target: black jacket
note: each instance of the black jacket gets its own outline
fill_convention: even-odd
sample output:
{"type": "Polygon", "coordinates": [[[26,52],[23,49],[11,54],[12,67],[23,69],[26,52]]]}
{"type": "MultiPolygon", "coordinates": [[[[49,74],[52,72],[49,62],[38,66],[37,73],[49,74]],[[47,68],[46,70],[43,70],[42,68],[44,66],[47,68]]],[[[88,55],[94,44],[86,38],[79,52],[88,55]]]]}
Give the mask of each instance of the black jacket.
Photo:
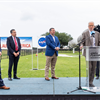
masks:
{"type": "MultiPolygon", "coordinates": [[[[15,52],[15,44],[13,40],[12,36],[11,36],[7,38],[7,42],[8,54],[9,56],[14,54],[12,53],[15,52]]],[[[17,37],[16,37],[18,46],[18,50],[19,54],[21,50],[21,46],[20,39],[17,37]]]]}

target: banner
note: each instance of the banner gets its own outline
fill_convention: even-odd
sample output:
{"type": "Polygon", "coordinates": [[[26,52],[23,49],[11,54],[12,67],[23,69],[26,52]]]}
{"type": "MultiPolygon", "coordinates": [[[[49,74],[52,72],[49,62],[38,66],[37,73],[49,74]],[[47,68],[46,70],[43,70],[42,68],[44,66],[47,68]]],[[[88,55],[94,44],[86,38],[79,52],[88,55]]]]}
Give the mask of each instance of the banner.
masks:
{"type": "MultiPolygon", "coordinates": [[[[32,49],[32,37],[19,37],[21,44],[21,49],[32,49]]],[[[3,49],[7,49],[7,37],[1,37],[1,48],[3,49]]]]}
{"type": "Polygon", "coordinates": [[[45,36],[42,36],[38,37],[38,48],[46,48],[46,43],[45,36]]]}

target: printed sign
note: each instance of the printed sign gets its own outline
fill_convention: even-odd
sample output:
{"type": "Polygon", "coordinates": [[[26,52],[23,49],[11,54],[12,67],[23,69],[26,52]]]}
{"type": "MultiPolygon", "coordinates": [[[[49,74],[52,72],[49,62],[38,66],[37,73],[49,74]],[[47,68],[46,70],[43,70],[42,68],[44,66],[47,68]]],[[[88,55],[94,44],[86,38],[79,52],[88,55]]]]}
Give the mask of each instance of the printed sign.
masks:
{"type": "MultiPolygon", "coordinates": [[[[19,37],[21,44],[21,49],[32,49],[32,37],[19,37]]],[[[1,48],[3,49],[7,49],[7,37],[1,37],[1,48]]]]}
{"type": "Polygon", "coordinates": [[[46,48],[46,43],[45,36],[42,36],[38,38],[38,48],[46,48]]]}

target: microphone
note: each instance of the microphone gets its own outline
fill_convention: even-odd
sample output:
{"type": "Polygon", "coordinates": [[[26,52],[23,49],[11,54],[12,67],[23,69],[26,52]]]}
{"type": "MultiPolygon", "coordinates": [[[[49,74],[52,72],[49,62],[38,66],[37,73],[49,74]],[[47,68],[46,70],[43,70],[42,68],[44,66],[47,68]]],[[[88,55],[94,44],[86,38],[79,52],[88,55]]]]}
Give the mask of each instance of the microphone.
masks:
{"type": "Polygon", "coordinates": [[[100,25],[96,25],[94,29],[94,31],[98,31],[100,34],[100,25]]]}
{"type": "Polygon", "coordinates": [[[91,34],[92,37],[95,37],[95,31],[92,31],[91,34]]]}

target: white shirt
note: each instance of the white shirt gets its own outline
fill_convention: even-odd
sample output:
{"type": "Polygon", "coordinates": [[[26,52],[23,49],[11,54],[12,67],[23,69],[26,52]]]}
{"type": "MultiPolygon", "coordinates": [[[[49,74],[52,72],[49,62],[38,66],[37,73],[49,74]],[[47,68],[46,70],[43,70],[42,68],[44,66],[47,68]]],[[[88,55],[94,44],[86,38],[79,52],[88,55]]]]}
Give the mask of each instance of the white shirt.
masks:
{"type": "MultiPolygon", "coordinates": [[[[18,46],[18,43],[16,37],[15,38],[18,46]]],[[[14,38],[13,35],[12,37],[15,44],[14,38]]]]}
{"type": "MultiPolygon", "coordinates": [[[[50,34],[52,37],[55,43],[55,37],[50,34]]],[[[56,47],[55,48],[56,50],[56,47]]]]}
{"type": "Polygon", "coordinates": [[[54,41],[55,43],[55,37],[51,35],[54,41]]]}
{"type": "MultiPolygon", "coordinates": [[[[93,37],[93,42],[92,46],[95,46],[95,37],[93,37]]],[[[91,35],[91,31],[89,29],[90,37],[91,35]]]]}

